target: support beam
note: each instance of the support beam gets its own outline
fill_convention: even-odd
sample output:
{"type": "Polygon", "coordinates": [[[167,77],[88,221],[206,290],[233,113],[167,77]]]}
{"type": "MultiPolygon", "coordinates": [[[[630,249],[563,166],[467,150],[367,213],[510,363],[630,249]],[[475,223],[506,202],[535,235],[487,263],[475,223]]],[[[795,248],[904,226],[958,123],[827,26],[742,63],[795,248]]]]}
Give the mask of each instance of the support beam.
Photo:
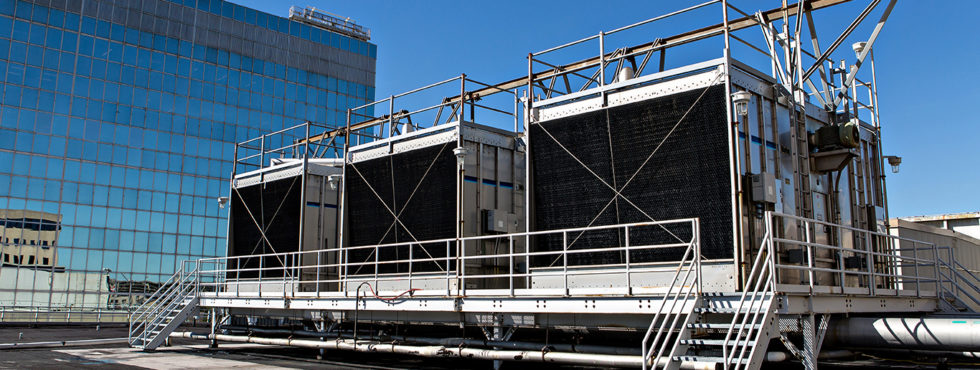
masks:
{"type": "MultiPolygon", "coordinates": [[[[714,25],[656,40],[648,43],[626,48],[626,55],[640,54],[653,50],[660,50],[689,43],[708,38],[721,35],[725,32],[724,23],[719,23],[714,25]]],[[[528,86],[528,79],[535,80],[541,80],[555,76],[556,72],[551,70],[531,74],[527,77],[521,77],[491,86],[469,92],[475,96],[487,96],[500,92],[528,86]]],[[[345,135],[351,132],[363,129],[387,121],[388,117],[378,117],[354,124],[344,128],[340,128],[307,138],[311,141],[317,141],[345,135]]],[[[613,55],[609,54],[602,56],[598,56],[561,66],[561,70],[572,71],[598,65],[601,60],[607,60],[613,55]]],[[[735,31],[755,26],[758,22],[752,17],[743,17],[728,22],[729,32],[735,31]]],[[[808,2],[810,11],[816,10],[848,2],[849,0],[814,0],[808,2]]],[[[762,12],[763,19],[770,22],[784,18],[783,12],[784,8],[781,7],[762,12]]],[[[796,3],[785,8],[791,13],[796,12],[800,5],[796,3]]],[[[446,98],[448,102],[455,102],[459,100],[460,96],[446,98]]]]}

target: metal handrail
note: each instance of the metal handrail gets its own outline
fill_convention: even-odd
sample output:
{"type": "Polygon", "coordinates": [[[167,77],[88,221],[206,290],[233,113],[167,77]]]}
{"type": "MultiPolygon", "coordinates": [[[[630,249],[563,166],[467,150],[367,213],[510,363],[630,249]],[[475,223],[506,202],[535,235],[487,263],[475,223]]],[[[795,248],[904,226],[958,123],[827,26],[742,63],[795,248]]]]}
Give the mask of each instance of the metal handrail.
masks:
{"type": "Polygon", "coordinates": [[[149,306],[153,304],[158,296],[165,292],[164,287],[168,287],[169,289],[171,283],[175,280],[181,271],[182,265],[168,280],[161,284],[161,288],[155,291],[139,306],[133,311],[133,316],[145,309],[149,306]]]}
{"type": "Polygon", "coordinates": [[[196,293],[199,286],[200,273],[196,266],[188,272],[183,263],[164,285],[150,296],[152,300],[148,300],[136,310],[129,320],[129,341],[131,345],[135,344],[133,339],[140,339],[145,346],[150,331],[166,319],[166,315],[177,307],[192,293],[196,293]]]}
{"type": "MultiPolygon", "coordinates": [[[[845,276],[860,276],[867,281],[868,296],[877,296],[878,278],[884,278],[888,285],[886,289],[894,289],[896,295],[908,284],[914,284],[916,296],[922,296],[921,283],[936,283],[938,295],[940,280],[938,273],[935,278],[924,275],[918,266],[934,266],[938,270],[938,249],[934,244],[900,236],[792,215],[769,211],[766,215],[767,228],[776,218],[798,222],[804,231],[804,240],[800,240],[777,236],[774,229],[767,235],[769,243],[776,243],[800,246],[806,251],[804,261],[798,264],[782,264],[772,260],[774,273],[784,270],[796,270],[808,272],[811,292],[815,293],[814,288],[820,285],[814,280],[817,272],[836,274],[840,277],[838,283],[833,285],[843,293],[846,286],[845,276]],[[823,226],[836,231],[838,238],[842,238],[843,231],[853,232],[865,245],[850,248],[813,241],[811,230],[818,226],[823,226]],[[816,266],[816,250],[828,250],[838,253],[836,268],[816,266]],[[895,245],[902,242],[925,246],[916,250],[929,251],[936,258],[920,258],[916,252],[914,256],[904,256],[901,252],[905,250],[895,245]],[[851,253],[864,258],[864,267],[848,269],[843,266],[843,253],[851,253]],[[881,240],[880,249],[873,249],[873,240],[881,240]],[[901,267],[912,267],[912,271],[902,271],[901,267]]],[[[774,274],[773,280],[778,282],[778,275],[774,274]]],[[[775,291],[780,290],[777,284],[775,291]]]]}
{"type": "MultiPolygon", "coordinates": [[[[660,308],[655,315],[641,343],[641,352],[643,356],[642,368],[646,370],[648,366],[656,367],[670,343],[668,339],[671,333],[678,330],[677,326],[679,321],[683,326],[684,322],[680,320],[681,314],[674,314],[669,328],[667,327],[668,317],[680,301],[688,302],[693,295],[701,292],[700,267],[700,248],[698,240],[689,244],[672,277],[670,286],[662,299],[660,308]],[[683,270],[684,276],[679,285],[677,279],[683,270]],[[656,329],[656,334],[648,347],[648,342],[656,329]],[[694,273],[693,280],[687,285],[693,271],[694,273]],[[664,315],[665,309],[669,303],[670,308],[665,310],[668,314],[664,315]],[[682,298],[682,290],[687,287],[682,298]],[[660,327],[656,328],[659,320],[660,327]],[[656,356],[652,353],[656,349],[656,356]],[[673,290],[676,285],[678,290],[673,290]]],[[[672,349],[676,347],[679,341],[679,337],[673,343],[672,349]]]]}
{"type": "Polygon", "coordinates": [[[937,271],[939,276],[944,277],[942,286],[944,291],[950,293],[957,299],[961,300],[964,295],[977,305],[980,306],[980,299],[977,298],[980,296],[980,287],[969,281],[971,277],[975,281],[980,281],[978,277],[968,270],[961,264],[958,261],[952,260],[948,262],[940,259],[939,263],[942,267],[946,267],[950,273],[948,274],[941,271],[937,271]],[[966,290],[958,280],[962,280],[969,287],[973,290],[966,290]],[[960,272],[957,268],[958,267],[964,270],[966,274],[960,272]],[[946,284],[949,284],[950,288],[946,288],[946,284]]]}
{"type": "Polygon", "coordinates": [[[757,337],[761,332],[762,328],[755,329],[755,325],[759,323],[759,312],[771,309],[771,298],[774,288],[774,274],[773,267],[774,259],[772,239],[771,215],[767,213],[764,236],[752,268],[746,280],[745,286],[733,314],[732,320],[722,344],[723,357],[725,361],[723,365],[725,369],[728,369],[735,357],[737,351],[739,362],[735,364],[735,368],[739,367],[748,347],[754,329],[757,337]],[[752,323],[746,332],[746,327],[750,313],[752,317],[752,323]],[[737,333],[733,341],[732,333],[737,333]],[[743,332],[745,337],[742,341],[743,332]]]}
{"type": "MultiPolygon", "coordinates": [[[[625,263],[601,265],[567,265],[567,256],[608,252],[627,253],[643,250],[690,247],[690,243],[696,243],[697,219],[681,219],[581,228],[526,232],[415,242],[407,242],[312,251],[302,251],[242,256],[208,258],[197,260],[200,265],[197,273],[208,279],[199,279],[201,288],[208,288],[207,294],[217,294],[222,291],[235,293],[239,297],[241,284],[257,284],[259,292],[268,284],[286,287],[287,280],[280,273],[292,276],[301,276],[298,272],[328,269],[337,269],[343,272],[324,278],[317,272],[315,279],[305,280],[292,278],[290,284],[305,283],[313,284],[334,283],[345,284],[365,277],[375,281],[406,281],[412,286],[417,281],[447,280],[446,294],[453,295],[449,280],[486,279],[501,278],[510,280],[510,295],[514,295],[515,280],[534,276],[563,277],[605,273],[609,271],[595,271],[594,267],[626,269],[628,275],[630,268],[675,266],[676,261],[664,262],[632,261],[627,259],[625,263]],[[691,240],[675,243],[632,245],[628,238],[625,245],[572,249],[574,238],[566,238],[562,249],[549,251],[530,251],[526,244],[523,250],[515,250],[513,244],[520,240],[530,241],[530,237],[545,235],[559,236],[601,230],[617,230],[628,233],[638,228],[648,228],[678,226],[690,227],[692,231],[691,240]],[[390,248],[399,248],[424,246],[433,250],[445,248],[449,251],[458,250],[454,247],[489,240],[500,240],[504,246],[511,246],[511,250],[492,254],[474,254],[461,247],[457,256],[447,252],[445,256],[428,256],[423,253],[409,254],[408,259],[384,260],[370,258],[363,261],[348,261],[344,257],[357,250],[372,251],[375,255],[390,248]],[[337,253],[336,262],[320,262],[304,266],[299,263],[265,266],[261,261],[274,259],[297,262],[310,254],[337,253]],[[509,261],[510,267],[504,266],[499,273],[486,273],[482,271],[472,271],[464,261],[489,260],[509,261]],[[558,266],[534,268],[514,267],[519,263],[527,263],[532,257],[553,256],[559,261],[558,266]],[[406,264],[411,274],[403,272],[387,273],[370,268],[406,264]],[[423,264],[428,268],[434,263],[439,264],[440,275],[427,274],[416,267],[423,264]],[[357,273],[345,269],[363,266],[365,273],[357,273]],[[245,267],[243,261],[260,261],[259,265],[245,267]],[[254,274],[258,277],[241,278],[242,274],[254,274]]],[[[335,294],[347,294],[342,289],[335,294]]]]}

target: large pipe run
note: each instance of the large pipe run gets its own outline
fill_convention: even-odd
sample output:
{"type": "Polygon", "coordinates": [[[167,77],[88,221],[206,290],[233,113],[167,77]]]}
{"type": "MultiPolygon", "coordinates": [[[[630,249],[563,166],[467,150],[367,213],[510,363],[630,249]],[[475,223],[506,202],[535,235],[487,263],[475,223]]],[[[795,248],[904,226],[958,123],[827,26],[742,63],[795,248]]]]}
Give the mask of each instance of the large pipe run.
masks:
{"type": "Polygon", "coordinates": [[[844,319],[833,322],[827,337],[827,345],[844,346],[858,348],[904,348],[922,350],[933,350],[975,352],[980,351],[980,316],[934,316],[930,317],[884,318],[865,318],[859,317],[844,319]]]}
{"type": "MultiPolygon", "coordinates": [[[[483,349],[437,346],[417,346],[388,343],[352,341],[347,339],[337,339],[325,341],[283,338],[267,338],[218,334],[196,334],[188,332],[171,333],[171,337],[198,339],[210,339],[231,342],[289,346],[309,348],[347,350],[362,352],[376,352],[429,357],[454,357],[472,359],[540,362],[615,367],[641,367],[643,357],[636,355],[616,355],[536,351],[504,350],[483,349]]],[[[717,363],[681,362],[681,369],[717,369],[717,363]]],[[[663,359],[661,367],[666,364],[667,359],[663,359]]]]}
{"type": "MultiPolygon", "coordinates": [[[[379,341],[386,340],[421,344],[457,347],[461,345],[468,346],[497,347],[507,349],[538,351],[545,349],[549,351],[583,353],[591,353],[621,355],[640,355],[641,350],[638,346],[634,348],[594,345],[579,345],[567,343],[551,343],[546,345],[541,343],[514,341],[500,341],[463,338],[440,338],[394,335],[387,335],[383,337],[359,334],[359,337],[379,341]]],[[[256,328],[236,326],[224,326],[220,328],[234,331],[289,335],[297,335],[310,337],[343,338],[351,338],[353,334],[339,334],[335,332],[328,333],[304,330],[256,328]]]]}

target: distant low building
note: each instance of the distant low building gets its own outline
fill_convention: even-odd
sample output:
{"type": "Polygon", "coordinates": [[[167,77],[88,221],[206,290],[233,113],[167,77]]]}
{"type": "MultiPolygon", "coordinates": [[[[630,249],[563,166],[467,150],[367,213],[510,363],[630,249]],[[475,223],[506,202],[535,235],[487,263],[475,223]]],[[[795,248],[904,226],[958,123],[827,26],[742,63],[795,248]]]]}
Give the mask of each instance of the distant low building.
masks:
{"type": "Polygon", "coordinates": [[[55,249],[61,227],[61,215],[37,211],[0,209],[0,257],[3,265],[48,268],[55,268],[57,264],[57,255],[55,249]]]}
{"type": "Polygon", "coordinates": [[[971,237],[980,239],[980,212],[968,212],[964,213],[923,216],[902,217],[901,220],[917,223],[954,231],[971,236],[971,237]]]}
{"type": "MultiPolygon", "coordinates": [[[[918,221],[910,221],[905,218],[894,218],[890,220],[890,234],[911,240],[934,244],[939,247],[939,259],[946,262],[950,266],[942,266],[946,279],[954,281],[966,289],[971,285],[980,287],[980,244],[980,239],[955,229],[944,228],[957,222],[948,223],[939,216],[929,216],[937,219],[918,221]]],[[[931,261],[936,258],[931,249],[924,245],[903,241],[900,246],[902,255],[908,257],[914,256],[931,261]]],[[[917,271],[925,276],[935,276],[934,267],[922,265],[916,266],[904,260],[900,268],[907,274],[912,275],[917,271]]],[[[980,302],[964,300],[966,304],[975,310],[980,310],[980,302]]],[[[922,283],[922,289],[934,290],[934,283],[922,283]]],[[[951,218],[950,221],[958,221],[969,218],[951,218]]],[[[975,212],[973,222],[977,221],[975,212]]]]}

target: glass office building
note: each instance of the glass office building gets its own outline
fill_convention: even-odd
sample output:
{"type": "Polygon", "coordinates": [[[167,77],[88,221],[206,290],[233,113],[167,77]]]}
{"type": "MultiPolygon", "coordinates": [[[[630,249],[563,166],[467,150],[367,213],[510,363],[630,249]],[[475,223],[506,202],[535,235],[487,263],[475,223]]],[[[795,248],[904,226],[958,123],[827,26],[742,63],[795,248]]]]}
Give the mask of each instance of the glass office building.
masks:
{"type": "Polygon", "coordinates": [[[373,100],[376,50],[365,35],[288,19],[218,0],[43,0],[31,1],[0,0],[0,235],[0,319],[15,322],[24,311],[62,312],[123,311],[135,304],[169,277],[182,260],[225,255],[226,215],[215,199],[227,195],[235,142],[308,121],[335,126],[344,122],[346,109],[373,100]]]}

